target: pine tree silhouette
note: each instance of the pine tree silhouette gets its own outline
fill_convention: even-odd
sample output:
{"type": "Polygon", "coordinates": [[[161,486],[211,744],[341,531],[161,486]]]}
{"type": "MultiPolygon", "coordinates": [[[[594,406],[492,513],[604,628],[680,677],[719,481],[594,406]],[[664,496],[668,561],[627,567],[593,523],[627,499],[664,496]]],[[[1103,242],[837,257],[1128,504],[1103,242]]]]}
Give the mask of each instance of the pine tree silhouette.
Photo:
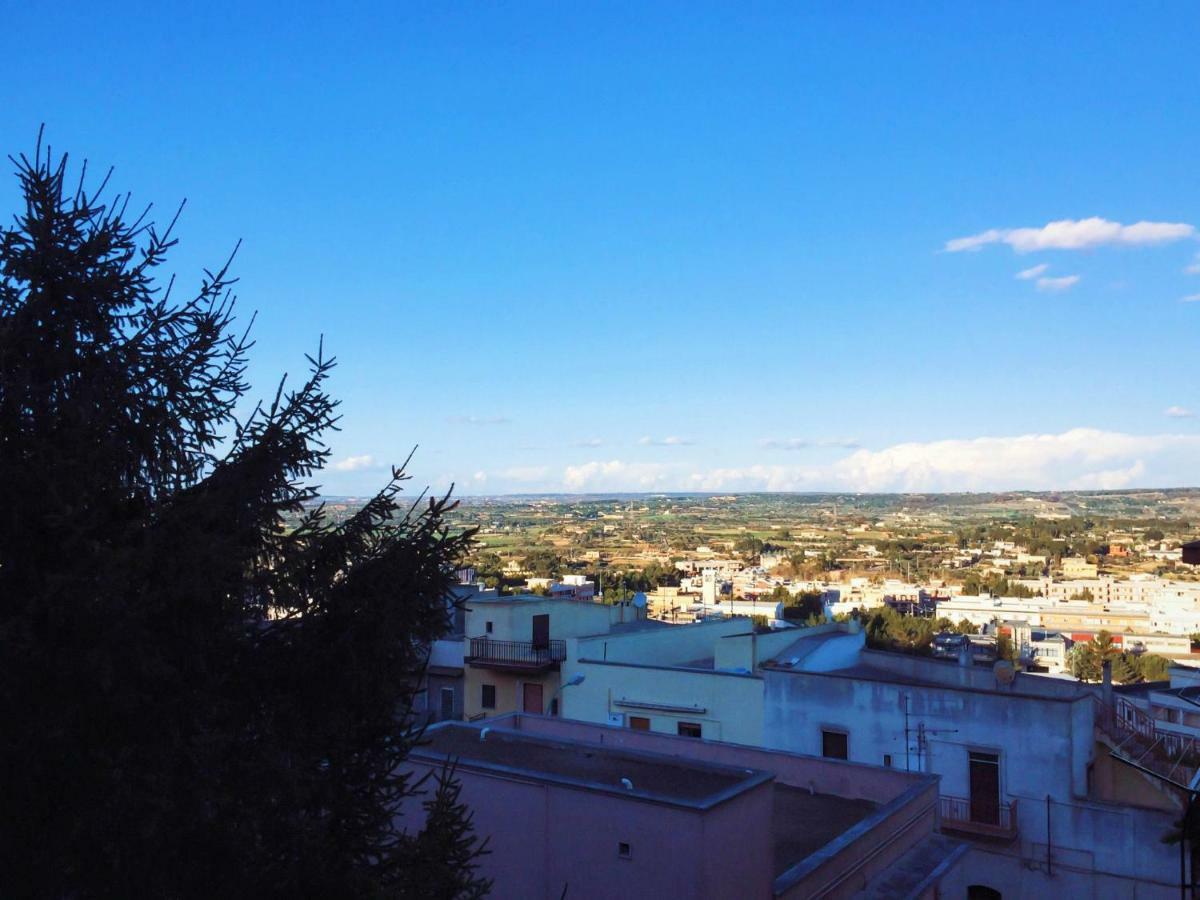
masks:
{"type": "Polygon", "coordinates": [[[87,189],[86,163],[72,188],[65,156],[56,159],[40,138],[34,156],[13,158],[25,205],[0,237],[0,867],[0,897],[477,897],[489,888],[474,867],[480,847],[451,776],[421,785],[404,774],[403,761],[419,735],[411,713],[431,642],[447,630],[453,568],[472,538],[447,528],[448,496],[402,504],[403,466],[352,518],[337,524],[327,516],[309,482],[329,456],[321,437],[337,427],[336,403],[324,389],[334,362],[318,350],[303,381],[244,414],[248,333],[235,330],[228,260],[182,302],[155,279],[172,245],[174,222],[160,232],[146,214],[130,219],[128,194],[102,204],[108,178],[87,189]],[[402,802],[419,811],[425,795],[428,815],[396,819],[402,802]]]}

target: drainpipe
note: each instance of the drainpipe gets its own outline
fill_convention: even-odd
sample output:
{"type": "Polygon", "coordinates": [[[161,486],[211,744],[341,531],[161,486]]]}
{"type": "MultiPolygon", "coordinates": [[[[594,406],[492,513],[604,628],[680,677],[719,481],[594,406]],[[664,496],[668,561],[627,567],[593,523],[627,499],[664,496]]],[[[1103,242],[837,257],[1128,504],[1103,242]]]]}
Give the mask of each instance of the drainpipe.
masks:
{"type": "Polygon", "coordinates": [[[1046,796],[1046,834],[1047,840],[1046,844],[1047,848],[1047,874],[1052,877],[1053,873],[1052,868],[1052,844],[1051,821],[1051,797],[1048,793],[1046,796]]]}
{"type": "Polygon", "coordinates": [[[1181,899],[1186,900],[1189,890],[1192,886],[1189,882],[1187,870],[1187,852],[1191,845],[1188,836],[1191,829],[1191,821],[1194,815],[1197,798],[1197,794],[1191,793],[1186,804],[1181,824],[1180,857],[1180,879],[1181,899]]]}
{"type": "Polygon", "coordinates": [[[1113,710],[1114,703],[1111,665],[1111,661],[1105,660],[1102,665],[1102,699],[1104,704],[1108,710],[1113,710]]]}

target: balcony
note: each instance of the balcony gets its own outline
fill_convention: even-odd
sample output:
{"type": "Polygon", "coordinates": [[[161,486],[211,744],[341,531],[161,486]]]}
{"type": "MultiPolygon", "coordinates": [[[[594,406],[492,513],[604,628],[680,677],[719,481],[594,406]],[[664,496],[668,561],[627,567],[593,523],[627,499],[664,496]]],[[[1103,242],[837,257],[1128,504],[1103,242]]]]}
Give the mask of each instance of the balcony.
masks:
{"type": "Polygon", "coordinates": [[[939,799],[940,809],[941,829],[973,837],[997,840],[1010,841],[1017,836],[1017,801],[1013,800],[1006,805],[1002,803],[990,809],[973,809],[969,799],[942,795],[939,799]]]}
{"type": "Polygon", "coordinates": [[[559,669],[562,661],[566,658],[565,642],[561,640],[551,640],[543,647],[530,642],[493,640],[486,637],[470,638],[465,662],[475,667],[525,672],[545,672],[559,669]]]}

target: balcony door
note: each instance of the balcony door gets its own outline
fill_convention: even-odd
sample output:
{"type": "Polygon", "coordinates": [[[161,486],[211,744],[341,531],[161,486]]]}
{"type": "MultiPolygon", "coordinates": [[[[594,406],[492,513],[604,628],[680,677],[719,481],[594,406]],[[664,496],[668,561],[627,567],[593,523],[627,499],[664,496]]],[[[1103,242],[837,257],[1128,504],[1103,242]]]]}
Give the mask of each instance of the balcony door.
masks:
{"type": "Polygon", "coordinates": [[[531,683],[527,682],[523,684],[523,712],[528,713],[542,715],[545,711],[543,696],[543,685],[539,683],[531,683]]]}
{"type": "Polygon", "coordinates": [[[550,618],[549,614],[541,614],[532,616],[532,645],[535,650],[544,650],[549,648],[550,644],[550,618]]]}
{"type": "Polygon", "coordinates": [[[998,825],[1000,821],[1000,803],[999,758],[997,754],[971,752],[969,756],[970,820],[982,824],[998,825]]]}

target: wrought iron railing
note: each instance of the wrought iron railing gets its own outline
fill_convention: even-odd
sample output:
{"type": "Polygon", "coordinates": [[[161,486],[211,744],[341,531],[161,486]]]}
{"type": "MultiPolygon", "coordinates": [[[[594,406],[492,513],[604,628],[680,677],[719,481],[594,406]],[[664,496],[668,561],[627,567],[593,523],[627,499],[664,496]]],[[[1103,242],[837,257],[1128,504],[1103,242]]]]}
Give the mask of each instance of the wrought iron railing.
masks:
{"type": "Polygon", "coordinates": [[[1161,728],[1154,717],[1124,697],[1116,696],[1111,706],[1096,698],[1096,723],[1113,743],[1112,755],[1175,783],[1187,786],[1200,765],[1200,745],[1195,736],[1161,728]]]}
{"type": "Polygon", "coordinates": [[[1011,800],[1008,804],[1000,803],[993,807],[985,808],[974,807],[969,799],[943,795],[939,798],[941,823],[944,828],[990,837],[1009,838],[1015,837],[1017,832],[1017,800],[1011,800]]]}
{"type": "Polygon", "coordinates": [[[532,642],[494,640],[487,637],[470,638],[467,661],[487,665],[509,665],[527,667],[552,667],[562,662],[566,657],[565,641],[559,640],[550,640],[544,645],[536,645],[532,642]]]}

